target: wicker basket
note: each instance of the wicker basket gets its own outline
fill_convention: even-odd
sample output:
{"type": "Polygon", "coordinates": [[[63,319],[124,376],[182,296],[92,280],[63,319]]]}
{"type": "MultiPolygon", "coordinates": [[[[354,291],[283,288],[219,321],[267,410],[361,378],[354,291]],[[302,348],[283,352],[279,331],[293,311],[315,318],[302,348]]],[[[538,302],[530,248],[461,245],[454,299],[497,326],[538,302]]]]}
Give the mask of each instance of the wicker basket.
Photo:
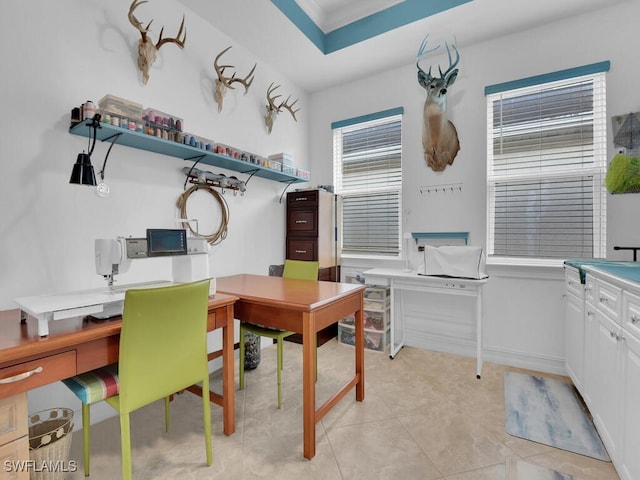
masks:
{"type": "Polygon", "coordinates": [[[64,480],[65,473],[69,471],[69,456],[73,426],[73,410],[66,408],[53,408],[32,414],[29,418],[29,437],[30,459],[34,463],[34,467],[30,472],[30,480],[64,480]]]}

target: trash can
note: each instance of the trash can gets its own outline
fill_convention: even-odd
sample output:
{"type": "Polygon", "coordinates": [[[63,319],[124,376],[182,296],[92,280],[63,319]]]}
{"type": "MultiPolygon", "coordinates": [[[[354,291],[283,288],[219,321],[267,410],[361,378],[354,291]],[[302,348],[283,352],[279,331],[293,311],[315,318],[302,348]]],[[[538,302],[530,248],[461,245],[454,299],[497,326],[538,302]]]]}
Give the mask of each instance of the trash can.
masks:
{"type": "Polygon", "coordinates": [[[63,480],[66,473],[74,470],[69,461],[69,457],[73,426],[73,410],[68,408],[52,408],[29,415],[29,441],[30,459],[32,463],[30,471],[30,480],[63,480]]]}
{"type": "Polygon", "coordinates": [[[243,341],[245,345],[245,351],[244,366],[245,370],[252,370],[256,368],[259,364],[261,360],[261,340],[259,336],[254,334],[250,332],[245,332],[243,341]]]}

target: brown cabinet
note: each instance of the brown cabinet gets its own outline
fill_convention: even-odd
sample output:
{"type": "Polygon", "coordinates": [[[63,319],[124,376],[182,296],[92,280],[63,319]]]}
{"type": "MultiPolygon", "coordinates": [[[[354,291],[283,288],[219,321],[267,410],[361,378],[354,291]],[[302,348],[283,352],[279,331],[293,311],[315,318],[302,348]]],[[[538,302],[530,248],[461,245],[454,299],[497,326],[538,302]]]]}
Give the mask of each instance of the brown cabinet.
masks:
{"type": "MultiPolygon", "coordinates": [[[[318,279],[325,281],[339,281],[340,277],[338,233],[339,205],[339,197],[323,190],[305,190],[287,193],[286,226],[286,259],[312,261],[319,261],[320,270],[318,279]]],[[[317,343],[321,345],[337,335],[337,324],[328,327],[317,334],[317,343]]],[[[301,335],[295,334],[286,339],[301,344],[301,335]]]]}
{"type": "Polygon", "coordinates": [[[319,279],[335,281],[339,281],[339,253],[337,241],[338,197],[331,193],[321,190],[303,190],[305,191],[289,192],[287,196],[286,239],[286,259],[310,261],[318,260],[321,269],[319,279]]]}

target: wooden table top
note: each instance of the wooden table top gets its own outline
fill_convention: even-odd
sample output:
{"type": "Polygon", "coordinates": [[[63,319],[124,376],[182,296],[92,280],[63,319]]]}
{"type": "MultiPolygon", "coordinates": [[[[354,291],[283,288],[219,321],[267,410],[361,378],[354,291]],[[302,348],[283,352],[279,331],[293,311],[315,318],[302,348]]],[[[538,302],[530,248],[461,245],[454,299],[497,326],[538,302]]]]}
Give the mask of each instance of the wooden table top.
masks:
{"type": "Polygon", "coordinates": [[[362,291],[367,287],[357,284],[293,279],[271,276],[244,274],[217,278],[217,290],[239,297],[240,301],[244,300],[257,304],[273,306],[299,311],[313,311],[340,298],[348,296],[356,292],[362,291]]]}

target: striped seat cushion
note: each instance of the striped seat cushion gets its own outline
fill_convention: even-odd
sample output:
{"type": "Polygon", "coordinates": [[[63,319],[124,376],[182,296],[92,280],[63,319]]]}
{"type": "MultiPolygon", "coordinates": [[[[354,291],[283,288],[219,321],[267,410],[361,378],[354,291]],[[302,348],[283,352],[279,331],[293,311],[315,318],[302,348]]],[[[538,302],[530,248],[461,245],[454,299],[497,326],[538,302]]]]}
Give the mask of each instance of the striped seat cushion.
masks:
{"type": "Polygon", "coordinates": [[[100,401],[118,394],[118,363],[114,364],[88,372],[71,377],[62,381],[84,404],[91,404],[100,401]]]}

